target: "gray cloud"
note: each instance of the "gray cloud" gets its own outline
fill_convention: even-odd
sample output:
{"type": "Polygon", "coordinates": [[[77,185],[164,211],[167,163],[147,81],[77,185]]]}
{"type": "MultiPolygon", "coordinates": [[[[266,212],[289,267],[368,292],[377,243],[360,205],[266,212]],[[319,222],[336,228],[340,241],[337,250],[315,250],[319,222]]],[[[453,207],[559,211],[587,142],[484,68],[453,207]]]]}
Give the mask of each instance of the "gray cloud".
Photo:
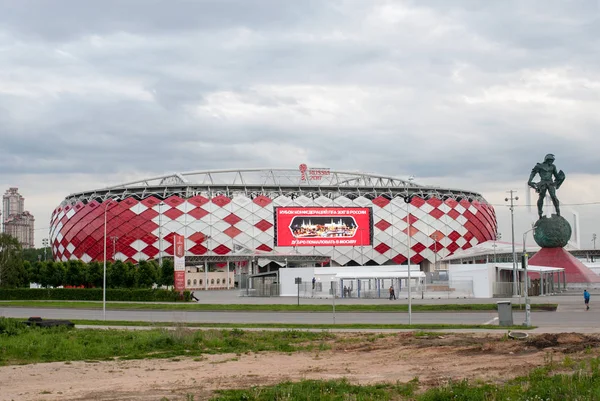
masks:
{"type": "Polygon", "coordinates": [[[152,35],[158,32],[181,32],[197,30],[217,30],[242,24],[251,28],[265,27],[284,28],[305,20],[320,19],[327,8],[322,2],[306,1],[301,3],[291,2],[282,7],[278,0],[257,0],[250,2],[235,0],[201,0],[197,1],[179,0],[164,1],[128,0],[114,0],[83,2],[76,0],[59,0],[51,2],[32,0],[0,3],[0,15],[4,15],[3,24],[6,29],[27,37],[57,42],[68,40],[85,35],[102,35],[122,31],[140,33],[152,35]]]}

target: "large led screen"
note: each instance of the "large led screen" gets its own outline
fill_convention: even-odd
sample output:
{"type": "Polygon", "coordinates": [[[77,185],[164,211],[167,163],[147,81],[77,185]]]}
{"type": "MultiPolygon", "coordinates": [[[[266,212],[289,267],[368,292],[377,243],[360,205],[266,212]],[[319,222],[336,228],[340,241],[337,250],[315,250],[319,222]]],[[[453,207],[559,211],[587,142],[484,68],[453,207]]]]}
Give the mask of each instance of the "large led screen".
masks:
{"type": "Polygon", "coordinates": [[[275,212],[275,246],[352,246],[371,245],[372,241],[372,208],[346,207],[276,207],[275,212]]]}

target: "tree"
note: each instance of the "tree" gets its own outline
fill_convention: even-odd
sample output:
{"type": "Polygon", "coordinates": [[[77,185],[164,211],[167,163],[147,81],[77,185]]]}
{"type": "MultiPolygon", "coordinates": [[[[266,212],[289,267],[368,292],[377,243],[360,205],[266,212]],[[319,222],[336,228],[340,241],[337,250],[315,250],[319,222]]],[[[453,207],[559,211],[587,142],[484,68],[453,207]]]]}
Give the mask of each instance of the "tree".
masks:
{"type": "Polygon", "coordinates": [[[54,269],[49,267],[49,264],[54,262],[50,261],[52,262],[42,262],[40,266],[39,273],[39,279],[38,283],[43,287],[45,288],[49,287],[49,278],[51,273],[51,269],[54,269]]]}
{"type": "Polygon", "coordinates": [[[122,281],[123,287],[128,288],[134,288],[136,284],[136,273],[137,269],[135,265],[131,262],[127,262],[122,265],[122,269],[121,273],[123,277],[122,281]]]}
{"type": "Polygon", "coordinates": [[[65,272],[65,265],[61,262],[48,261],[43,263],[40,271],[40,284],[45,287],[52,287],[56,288],[64,284],[65,272]]]}
{"type": "Polygon", "coordinates": [[[29,261],[24,261],[23,264],[23,274],[24,276],[23,285],[26,285],[35,281],[32,280],[33,266],[29,261]]]}
{"type": "Polygon", "coordinates": [[[78,260],[69,260],[66,264],[66,269],[65,273],[64,284],[72,286],[79,286],[85,284],[86,278],[86,274],[87,266],[82,262],[78,260]]]}
{"type": "Polygon", "coordinates": [[[146,261],[140,261],[137,267],[136,273],[136,281],[137,287],[142,288],[147,288],[152,287],[153,284],[157,282],[158,271],[157,267],[154,263],[150,263],[146,261]]]}
{"type": "Polygon", "coordinates": [[[96,261],[92,261],[87,265],[86,280],[86,286],[89,287],[102,288],[103,282],[103,266],[100,262],[96,261]]]}
{"type": "Polygon", "coordinates": [[[107,264],[107,288],[134,288],[136,285],[136,266],[129,262],[124,263],[123,261],[118,260],[113,263],[107,264]]]}
{"type": "Polygon", "coordinates": [[[28,262],[33,263],[40,261],[44,261],[44,249],[46,249],[46,257],[52,259],[51,250],[48,248],[35,248],[37,249],[30,248],[32,249],[22,249],[23,260],[28,262]]]}
{"type": "Polygon", "coordinates": [[[40,270],[42,266],[42,262],[37,261],[33,263],[28,263],[30,262],[26,261],[24,263],[28,273],[28,281],[31,283],[35,283],[39,284],[40,282],[40,270]]]}
{"type": "Polygon", "coordinates": [[[160,275],[159,284],[165,286],[174,286],[174,267],[173,260],[169,258],[164,258],[162,264],[160,271],[160,275]]]}
{"type": "Polygon", "coordinates": [[[122,272],[122,268],[123,262],[119,260],[112,262],[106,262],[106,284],[107,288],[119,288],[123,287],[122,283],[123,279],[122,272]]]}
{"type": "Polygon", "coordinates": [[[22,256],[21,247],[17,239],[7,234],[0,234],[0,287],[16,287],[26,285],[27,273],[24,268],[22,256]]]}

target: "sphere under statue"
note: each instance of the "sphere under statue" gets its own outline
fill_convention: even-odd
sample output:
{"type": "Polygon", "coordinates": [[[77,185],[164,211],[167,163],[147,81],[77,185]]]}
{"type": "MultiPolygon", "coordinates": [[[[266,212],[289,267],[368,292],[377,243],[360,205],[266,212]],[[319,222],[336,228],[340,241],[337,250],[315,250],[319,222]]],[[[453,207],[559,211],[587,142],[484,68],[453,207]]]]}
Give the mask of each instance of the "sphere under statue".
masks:
{"type": "Polygon", "coordinates": [[[544,216],[535,223],[533,234],[535,242],[542,248],[564,248],[568,243],[572,234],[572,230],[570,225],[567,220],[560,216],[554,214],[549,218],[544,216]]]}

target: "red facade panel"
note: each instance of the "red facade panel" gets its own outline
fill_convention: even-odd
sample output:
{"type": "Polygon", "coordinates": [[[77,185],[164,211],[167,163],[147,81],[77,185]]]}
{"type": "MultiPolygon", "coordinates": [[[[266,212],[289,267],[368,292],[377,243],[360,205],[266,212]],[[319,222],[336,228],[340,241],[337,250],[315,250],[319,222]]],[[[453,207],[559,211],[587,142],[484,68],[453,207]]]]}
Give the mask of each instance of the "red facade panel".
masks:
{"type": "Polygon", "coordinates": [[[381,208],[383,208],[389,204],[390,202],[390,200],[385,197],[381,196],[378,197],[372,200],[372,203],[377,206],[381,208]]]}

